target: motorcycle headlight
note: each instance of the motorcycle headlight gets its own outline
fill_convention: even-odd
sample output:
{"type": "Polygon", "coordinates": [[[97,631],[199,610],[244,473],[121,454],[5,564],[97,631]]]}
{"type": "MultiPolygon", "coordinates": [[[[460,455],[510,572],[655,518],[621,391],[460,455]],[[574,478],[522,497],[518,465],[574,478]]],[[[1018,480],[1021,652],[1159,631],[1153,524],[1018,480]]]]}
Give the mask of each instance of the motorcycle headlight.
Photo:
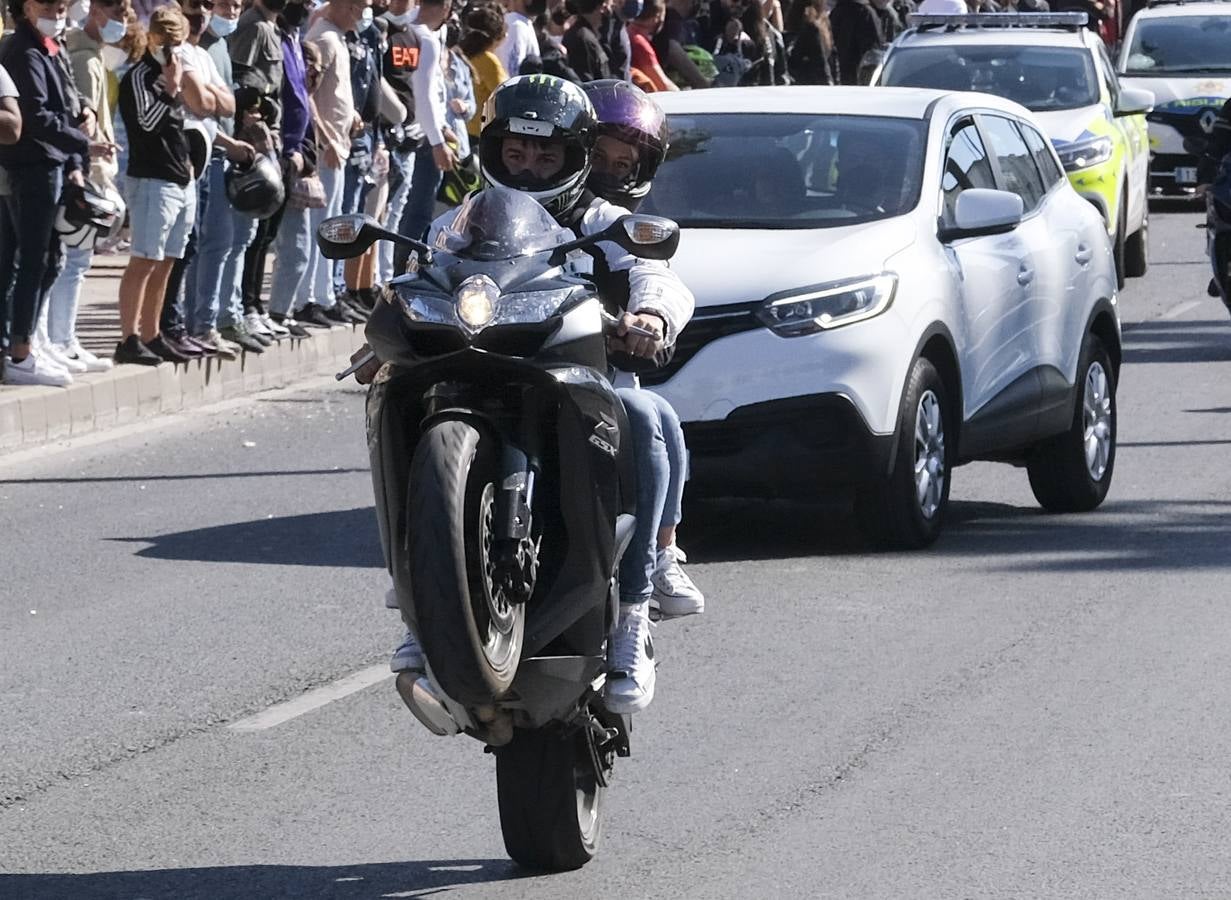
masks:
{"type": "Polygon", "coordinates": [[[879,275],[825,285],[802,292],[771,297],[765,301],[758,313],[760,321],[779,335],[788,337],[806,335],[855,323],[878,315],[888,308],[896,292],[897,276],[890,272],[879,275]]]}
{"type": "Polygon", "coordinates": [[[1075,171],[1091,167],[1105,162],[1113,156],[1114,146],[1110,137],[1102,136],[1056,148],[1061,163],[1066,171],[1075,171]]]}
{"type": "Polygon", "coordinates": [[[500,288],[487,275],[475,275],[462,282],[455,292],[456,307],[458,319],[463,328],[473,334],[487,325],[492,321],[500,295],[500,288]]]}

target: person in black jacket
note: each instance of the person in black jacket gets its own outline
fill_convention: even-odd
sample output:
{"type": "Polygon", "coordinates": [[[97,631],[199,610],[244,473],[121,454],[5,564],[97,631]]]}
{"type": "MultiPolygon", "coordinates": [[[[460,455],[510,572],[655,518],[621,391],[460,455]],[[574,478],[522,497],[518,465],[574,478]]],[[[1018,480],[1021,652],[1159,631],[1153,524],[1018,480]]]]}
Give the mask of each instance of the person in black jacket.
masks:
{"type": "Polygon", "coordinates": [[[857,85],[860,62],[866,53],[883,45],[884,41],[879,18],[867,0],[838,0],[829,14],[829,19],[838,56],[840,81],[845,85],[857,85]]]}
{"type": "Polygon", "coordinates": [[[67,22],[67,2],[43,4],[28,0],[9,0],[9,13],[17,28],[3,46],[0,61],[15,85],[22,126],[20,140],[0,148],[0,260],[0,344],[3,340],[6,321],[12,320],[8,336],[11,362],[5,370],[0,354],[0,370],[8,383],[64,386],[72,382],[71,375],[52,360],[32,350],[30,342],[43,303],[62,265],[62,248],[53,226],[65,178],[81,187],[92,147],[87,132],[94,128],[92,113],[83,110],[73,82],[68,55],[59,42],[67,22]]]}
{"type": "Polygon", "coordinates": [[[599,37],[599,29],[610,6],[610,0],[575,0],[577,15],[572,25],[564,34],[563,43],[570,67],[582,82],[587,82],[612,78],[612,72],[609,57],[599,37]]]}
{"type": "Polygon", "coordinates": [[[787,68],[793,82],[802,85],[837,85],[837,66],[833,39],[824,0],[795,0],[788,9],[785,22],[788,43],[787,68]]]}

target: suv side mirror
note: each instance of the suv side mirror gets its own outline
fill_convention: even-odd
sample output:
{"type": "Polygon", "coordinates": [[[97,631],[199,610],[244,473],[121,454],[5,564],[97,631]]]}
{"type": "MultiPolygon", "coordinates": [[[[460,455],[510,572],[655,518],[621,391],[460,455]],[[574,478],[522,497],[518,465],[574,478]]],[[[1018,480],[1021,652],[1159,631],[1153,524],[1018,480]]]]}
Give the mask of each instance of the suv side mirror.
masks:
{"type": "Polygon", "coordinates": [[[997,190],[972,188],[961,192],[957,198],[952,224],[942,226],[939,232],[940,241],[946,242],[962,238],[1001,234],[1011,231],[1019,225],[1024,213],[1024,205],[1021,197],[1014,193],[997,190]]]}
{"type": "Polygon", "coordinates": [[[1114,111],[1115,116],[1119,117],[1132,115],[1147,114],[1153,109],[1155,102],[1155,97],[1152,91],[1136,88],[1126,88],[1121,89],[1114,111]]]}

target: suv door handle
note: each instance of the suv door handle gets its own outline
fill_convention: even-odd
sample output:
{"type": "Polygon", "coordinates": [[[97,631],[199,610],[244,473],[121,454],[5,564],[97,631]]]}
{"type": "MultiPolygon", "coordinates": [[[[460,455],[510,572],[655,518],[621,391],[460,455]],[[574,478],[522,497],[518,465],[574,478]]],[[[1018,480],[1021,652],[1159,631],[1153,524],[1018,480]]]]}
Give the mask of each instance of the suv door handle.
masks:
{"type": "Polygon", "coordinates": [[[1093,255],[1092,249],[1085,243],[1079,245],[1075,254],[1075,261],[1082,265],[1089,263],[1093,255]]]}
{"type": "Polygon", "coordinates": [[[1033,281],[1034,275],[1034,269],[1024,262],[1020,268],[1017,276],[1017,280],[1019,284],[1024,286],[1029,284],[1033,281]]]}

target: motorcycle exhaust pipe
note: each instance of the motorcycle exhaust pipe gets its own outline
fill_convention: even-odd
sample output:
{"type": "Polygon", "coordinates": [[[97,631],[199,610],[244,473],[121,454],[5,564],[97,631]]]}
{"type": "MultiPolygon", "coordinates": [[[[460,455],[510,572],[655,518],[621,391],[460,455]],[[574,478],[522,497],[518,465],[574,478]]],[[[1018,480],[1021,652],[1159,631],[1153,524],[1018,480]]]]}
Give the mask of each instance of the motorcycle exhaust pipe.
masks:
{"type": "Polygon", "coordinates": [[[450,736],[458,734],[462,728],[437,695],[433,686],[428,678],[416,672],[400,672],[396,680],[396,686],[399,694],[410,711],[429,731],[439,736],[450,736]]]}

